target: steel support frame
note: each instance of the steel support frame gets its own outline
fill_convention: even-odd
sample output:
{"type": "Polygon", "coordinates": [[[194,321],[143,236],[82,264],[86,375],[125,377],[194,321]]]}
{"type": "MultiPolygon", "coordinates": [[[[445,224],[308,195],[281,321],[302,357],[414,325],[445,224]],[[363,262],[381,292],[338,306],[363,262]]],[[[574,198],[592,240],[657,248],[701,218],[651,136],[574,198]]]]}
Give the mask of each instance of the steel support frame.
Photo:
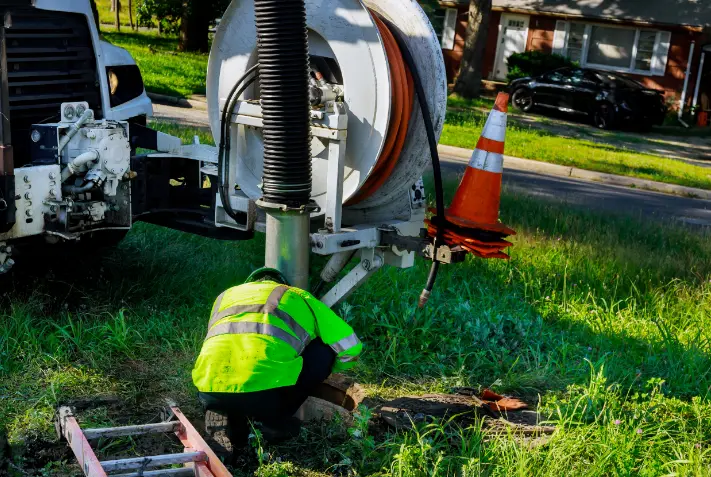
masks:
{"type": "Polygon", "coordinates": [[[161,423],[110,428],[82,430],[69,406],[60,407],[57,415],[56,424],[58,434],[67,441],[86,477],[108,477],[107,472],[126,471],[137,471],[132,473],[122,474],[116,477],[160,476],[165,477],[173,476],[218,477],[233,477],[177,406],[170,406],[167,420],[161,423]],[[100,461],[89,443],[89,438],[106,438],[168,432],[173,431],[184,446],[184,453],[104,461],[100,461]],[[172,464],[184,464],[183,468],[175,469],[145,470],[155,467],[165,466],[172,464]]]}
{"type": "MultiPolygon", "coordinates": [[[[332,233],[337,233],[341,230],[343,195],[343,180],[344,176],[348,121],[347,107],[342,103],[329,102],[326,106],[326,111],[311,111],[311,134],[328,142],[327,196],[325,210],[324,229],[332,233]]],[[[231,119],[233,125],[257,128],[263,128],[262,106],[248,101],[240,101],[237,105],[231,119]]],[[[246,205],[243,200],[237,204],[237,210],[253,213],[253,211],[243,209],[246,205]]],[[[254,226],[254,219],[250,225],[254,226]]]]}
{"type": "Polygon", "coordinates": [[[370,248],[368,249],[362,249],[359,263],[344,277],[339,281],[323,296],[319,299],[327,306],[332,308],[337,304],[348,297],[362,285],[385,264],[384,250],[377,248],[370,248]]]}

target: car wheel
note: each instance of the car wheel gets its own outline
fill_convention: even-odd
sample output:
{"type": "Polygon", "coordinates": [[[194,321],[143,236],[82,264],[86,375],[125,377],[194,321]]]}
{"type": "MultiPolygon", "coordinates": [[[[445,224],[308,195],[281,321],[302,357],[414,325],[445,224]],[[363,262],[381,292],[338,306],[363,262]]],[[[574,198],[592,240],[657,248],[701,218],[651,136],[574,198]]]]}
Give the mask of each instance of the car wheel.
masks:
{"type": "Polygon", "coordinates": [[[513,105],[519,109],[524,112],[528,112],[532,110],[534,105],[533,95],[532,95],[531,91],[525,88],[520,88],[513,93],[512,100],[513,105]]]}
{"type": "Polygon", "coordinates": [[[612,108],[609,104],[603,103],[598,106],[594,113],[593,118],[594,124],[597,128],[606,130],[613,128],[614,118],[614,112],[612,108]]]}

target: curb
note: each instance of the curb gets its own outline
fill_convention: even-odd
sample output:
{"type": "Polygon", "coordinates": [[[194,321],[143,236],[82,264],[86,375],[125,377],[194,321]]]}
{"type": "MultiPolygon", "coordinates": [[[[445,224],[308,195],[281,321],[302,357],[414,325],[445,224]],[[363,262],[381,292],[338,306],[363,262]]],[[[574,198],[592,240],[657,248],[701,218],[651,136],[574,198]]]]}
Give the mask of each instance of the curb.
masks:
{"type": "Polygon", "coordinates": [[[203,96],[193,96],[189,99],[171,96],[157,93],[147,92],[147,96],[153,101],[157,103],[177,106],[181,107],[198,109],[207,111],[207,103],[203,96]]]}
{"type": "MultiPolygon", "coordinates": [[[[664,183],[660,182],[586,170],[568,166],[557,165],[533,160],[518,158],[510,156],[504,156],[504,169],[533,172],[549,175],[573,178],[593,182],[597,182],[609,185],[621,186],[656,192],[688,198],[695,198],[711,200],[711,190],[701,189],[664,183]]],[[[467,162],[470,158],[473,151],[467,149],[443,145],[439,145],[438,150],[441,154],[467,162]]]]}

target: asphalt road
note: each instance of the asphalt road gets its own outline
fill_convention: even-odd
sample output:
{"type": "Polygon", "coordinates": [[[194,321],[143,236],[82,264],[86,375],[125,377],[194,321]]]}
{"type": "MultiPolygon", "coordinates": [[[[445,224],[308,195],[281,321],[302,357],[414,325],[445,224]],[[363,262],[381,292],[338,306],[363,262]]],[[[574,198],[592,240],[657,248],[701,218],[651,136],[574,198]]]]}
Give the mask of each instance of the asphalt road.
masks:
{"type": "MultiPolygon", "coordinates": [[[[639,218],[655,220],[675,220],[692,226],[711,227],[711,201],[707,200],[687,198],[624,187],[608,185],[557,176],[551,176],[525,171],[504,169],[504,186],[508,191],[552,202],[565,203],[576,208],[601,211],[618,215],[628,215],[639,218]]],[[[450,177],[454,176],[461,177],[466,165],[460,158],[441,156],[443,174],[450,177]]]]}
{"type": "MultiPolygon", "coordinates": [[[[625,214],[652,220],[671,220],[706,229],[711,226],[711,201],[687,198],[568,178],[507,169],[504,174],[504,186],[507,190],[553,202],[562,202],[583,209],[603,211],[612,214],[625,214]]],[[[192,126],[208,127],[206,111],[196,109],[154,104],[154,114],[156,119],[192,126]]],[[[456,178],[462,174],[466,165],[462,159],[442,156],[443,172],[447,178],[456,178]]]]}

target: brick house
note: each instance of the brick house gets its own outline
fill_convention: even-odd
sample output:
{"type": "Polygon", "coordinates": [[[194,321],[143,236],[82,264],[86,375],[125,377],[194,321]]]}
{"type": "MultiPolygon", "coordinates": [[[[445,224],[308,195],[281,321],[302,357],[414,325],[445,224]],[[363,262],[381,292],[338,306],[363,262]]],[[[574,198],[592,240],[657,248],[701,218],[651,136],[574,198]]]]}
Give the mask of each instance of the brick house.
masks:
{"type": "MultiPolygon", "coordinates": [[[[494,0],[483,67],[483,77],[488,80],[505,81],[508,71],[506,60],[513,53],[534,50],[558,53],[577,61],[585,67],[624,73],[649,87],[665,90],[668,100],[678,102],[683,98],[687,104],[700,102],[708,109],[711,90],[711,61],[705,62],[705,53],[711,53],[711,0],[494,0]]],[[[453,81],[459,69],[466,32],[469,0],[439,0],[441,22],[435,22],[439,27],[449,81],[453,81]]]]}

